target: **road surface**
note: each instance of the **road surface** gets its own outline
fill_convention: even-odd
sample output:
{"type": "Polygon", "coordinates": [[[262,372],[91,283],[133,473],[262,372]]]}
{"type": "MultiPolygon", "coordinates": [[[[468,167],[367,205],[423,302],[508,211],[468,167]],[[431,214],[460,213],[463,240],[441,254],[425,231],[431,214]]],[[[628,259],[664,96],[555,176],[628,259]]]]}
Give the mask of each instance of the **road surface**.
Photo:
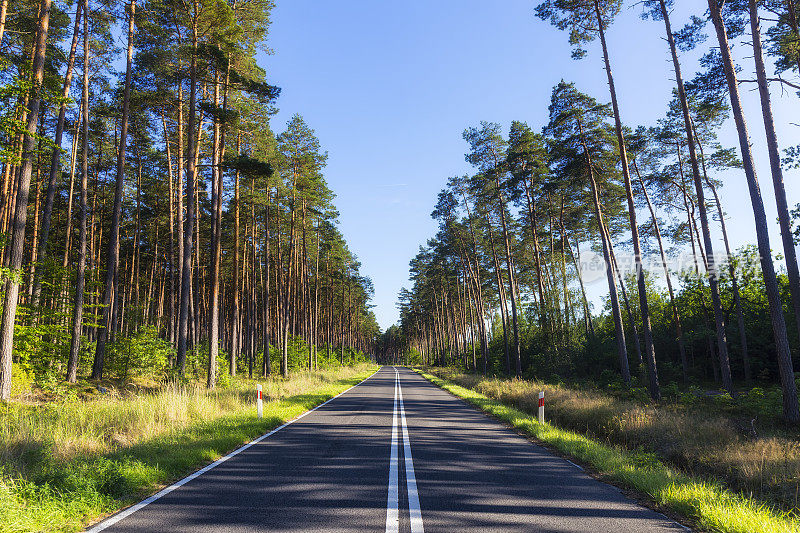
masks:
{"type": "Polygon", "coordinates": [[[519,436],[408,369],[386,366],[361,384],[207,470],[95,526],[92,532],[243,532],[266,531],[295,532],[484,532],[663,532],[686,531],[682,526],[624,496],[617,488],[591,478],[578,467],[519,436]]]}

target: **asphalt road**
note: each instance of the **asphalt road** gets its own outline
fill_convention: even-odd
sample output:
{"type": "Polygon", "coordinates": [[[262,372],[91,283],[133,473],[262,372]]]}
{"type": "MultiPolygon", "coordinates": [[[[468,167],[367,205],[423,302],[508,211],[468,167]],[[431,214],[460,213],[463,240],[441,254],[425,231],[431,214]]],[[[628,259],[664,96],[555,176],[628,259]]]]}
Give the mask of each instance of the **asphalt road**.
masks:
{"type": "Polygon", "coordinates": [[[685,531],[683,527],[625,497],[617,488],[591,478],[573,464],[548,452],[480,413],[410,370],[385,366],[366,381],[300,419],[148,503],[99,524],[93,531],[122,532],[233,532],[257,531],[306,532],[492,532],[648,532],[685,531]]]}

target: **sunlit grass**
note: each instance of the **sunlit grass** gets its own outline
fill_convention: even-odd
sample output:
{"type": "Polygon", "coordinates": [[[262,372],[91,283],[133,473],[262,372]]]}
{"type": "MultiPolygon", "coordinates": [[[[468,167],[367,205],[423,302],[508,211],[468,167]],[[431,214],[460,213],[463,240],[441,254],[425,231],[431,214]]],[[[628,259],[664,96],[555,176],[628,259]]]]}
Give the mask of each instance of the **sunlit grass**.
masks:
{"type": "Polygon", "coordinates": [[[313,373],[298,373],[288,380],[277,378],[261,381],[264,387],[264,419],[256,419],[254,396],[255,381],[236,380],[229,386],[210,392],[197,385],[168,387],[150,394],[122,397],[112,395],[89,401],[74,400],[36,405],[11,403],[0,406],[0,531],[76,531],[103,514],[113,512],[217,459],[240,445],[301,414],[369,376],[378,367],[363,365],[313,373]]]}
{"type": "Polygon", "coordinates": [[[656,502],[690,519],[701,529],[729,533],[787,533],[800,531],[800,522],[788,513],[784,513],[756,500],[735,493],[719,483],[693,478],[663,463],[653,454],[628,450],[595,441],[584,435],[547,424],[539,424],[534,415],[428,373],[420,371],[423,376],[435,384],[527,434],[584,463],[589,464],[604,477],[648,495],[656,502]]]}
{"type": "Polygon", "coordinates": [[[785,426],[775,414],[781,411],[780,391],[754,389],[733,399],[724,395],[704,395],[702,391],[674,396],[661,402],[651,402],[643,389],[601,389],[583,384],[556,384],[533,380],[482,376],[448,368],[431,368],[431,373],[528,413],[536,413],[539,391],[545,391],[548,421],[557,427],[572,430],[598,440],[631,449],[644,449],[656,454],[667,463],[696,476],[713,477],[722,480],[731,488],[775,504],[786,510],[797,509],[800,499],[800,445],[797,431],[785,426]]]}

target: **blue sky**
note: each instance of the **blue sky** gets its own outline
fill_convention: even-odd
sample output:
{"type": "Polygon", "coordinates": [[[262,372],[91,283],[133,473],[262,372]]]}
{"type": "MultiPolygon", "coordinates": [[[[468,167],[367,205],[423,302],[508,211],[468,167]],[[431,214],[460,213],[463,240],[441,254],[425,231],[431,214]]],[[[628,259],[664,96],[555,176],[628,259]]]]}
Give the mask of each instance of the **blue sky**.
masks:
{"type": "MultiPolygon", "coordinates": [[[[260,59],[271,82],[283,87],[273,127],[279,133],[293,113],[302,114],[330,155],[324,175],[337,196],[342,231],[375,285],[375,312],[383,329],[397,321],[396,298],[401,287],[408,285],[408,262],[437,228],[429,216],[437,194],[450,176],[469,172],[461,131],[484,120],[501,123],[506,130],[512,120],[524,120],[537,130],[545,123],[551,89],[562,77],[602,101],[609,100],[605,74],[597,47],[592,45],[587,59],[572,61],[566,35],[534,16],[535,0],[504,0],[498,3],[473,0],[409,0],[402,2],[295,0],[277,0],[268,44],[276,53],[260,59]]],[[[608,35],[623,120],[630,125],[652,125],[665,112],[674,82],[661,23],[640,20],[640,7],[626,7],[608,35]]],[[[728,222],[734,248],[756,240],[744,174],[732,172],[723,176],[722,199],[727,212],[733,214],[728,222]]],[[[757,94],[745,85],[742,90],[755,151],[757,168],[770,219],[775,220],[774,201],[757,94]]],[[[797,97],[773,88],[773,102],[782,147],[800,143],[797,97]]],[[[682,27],[696,1],[678,0],[672,26],[682,27]]],[[[790,206],[800,202],[796,173],[785,173],[790,206]]],[[[736,46],[735,58],[742,59],[743,77],[751,77],[751,60],[744,46],[736,46]]],[[[696,67],[697,53],[683,58],[684,77],[691,78],[696,67]]],[[[732,122],[721,137],[726,146],[737,145],[732,122]]],[[[601,282],[588,289],[597,302],[604,294],[601,282]]],[[[781,248],[776,223],[770,228],[774,249],[781,248]]]]}

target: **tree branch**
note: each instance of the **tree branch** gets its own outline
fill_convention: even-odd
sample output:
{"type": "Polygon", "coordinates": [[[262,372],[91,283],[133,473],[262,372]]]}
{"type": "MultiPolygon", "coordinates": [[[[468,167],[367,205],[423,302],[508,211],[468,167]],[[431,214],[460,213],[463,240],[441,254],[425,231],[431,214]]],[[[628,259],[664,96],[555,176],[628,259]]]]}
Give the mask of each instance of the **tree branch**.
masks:
{"type": "MultiPolygon", "coordinates": [[[[800,90],[800,85],[788,81],[778,77],[779,78],[768,78],[767,81],[774,82],[778,82],[787,86],[791,87],[795,89],[800,90]]],[[[739,83],[757,83],[757,80],[751,79],[738,79],[739,83]]]]}

